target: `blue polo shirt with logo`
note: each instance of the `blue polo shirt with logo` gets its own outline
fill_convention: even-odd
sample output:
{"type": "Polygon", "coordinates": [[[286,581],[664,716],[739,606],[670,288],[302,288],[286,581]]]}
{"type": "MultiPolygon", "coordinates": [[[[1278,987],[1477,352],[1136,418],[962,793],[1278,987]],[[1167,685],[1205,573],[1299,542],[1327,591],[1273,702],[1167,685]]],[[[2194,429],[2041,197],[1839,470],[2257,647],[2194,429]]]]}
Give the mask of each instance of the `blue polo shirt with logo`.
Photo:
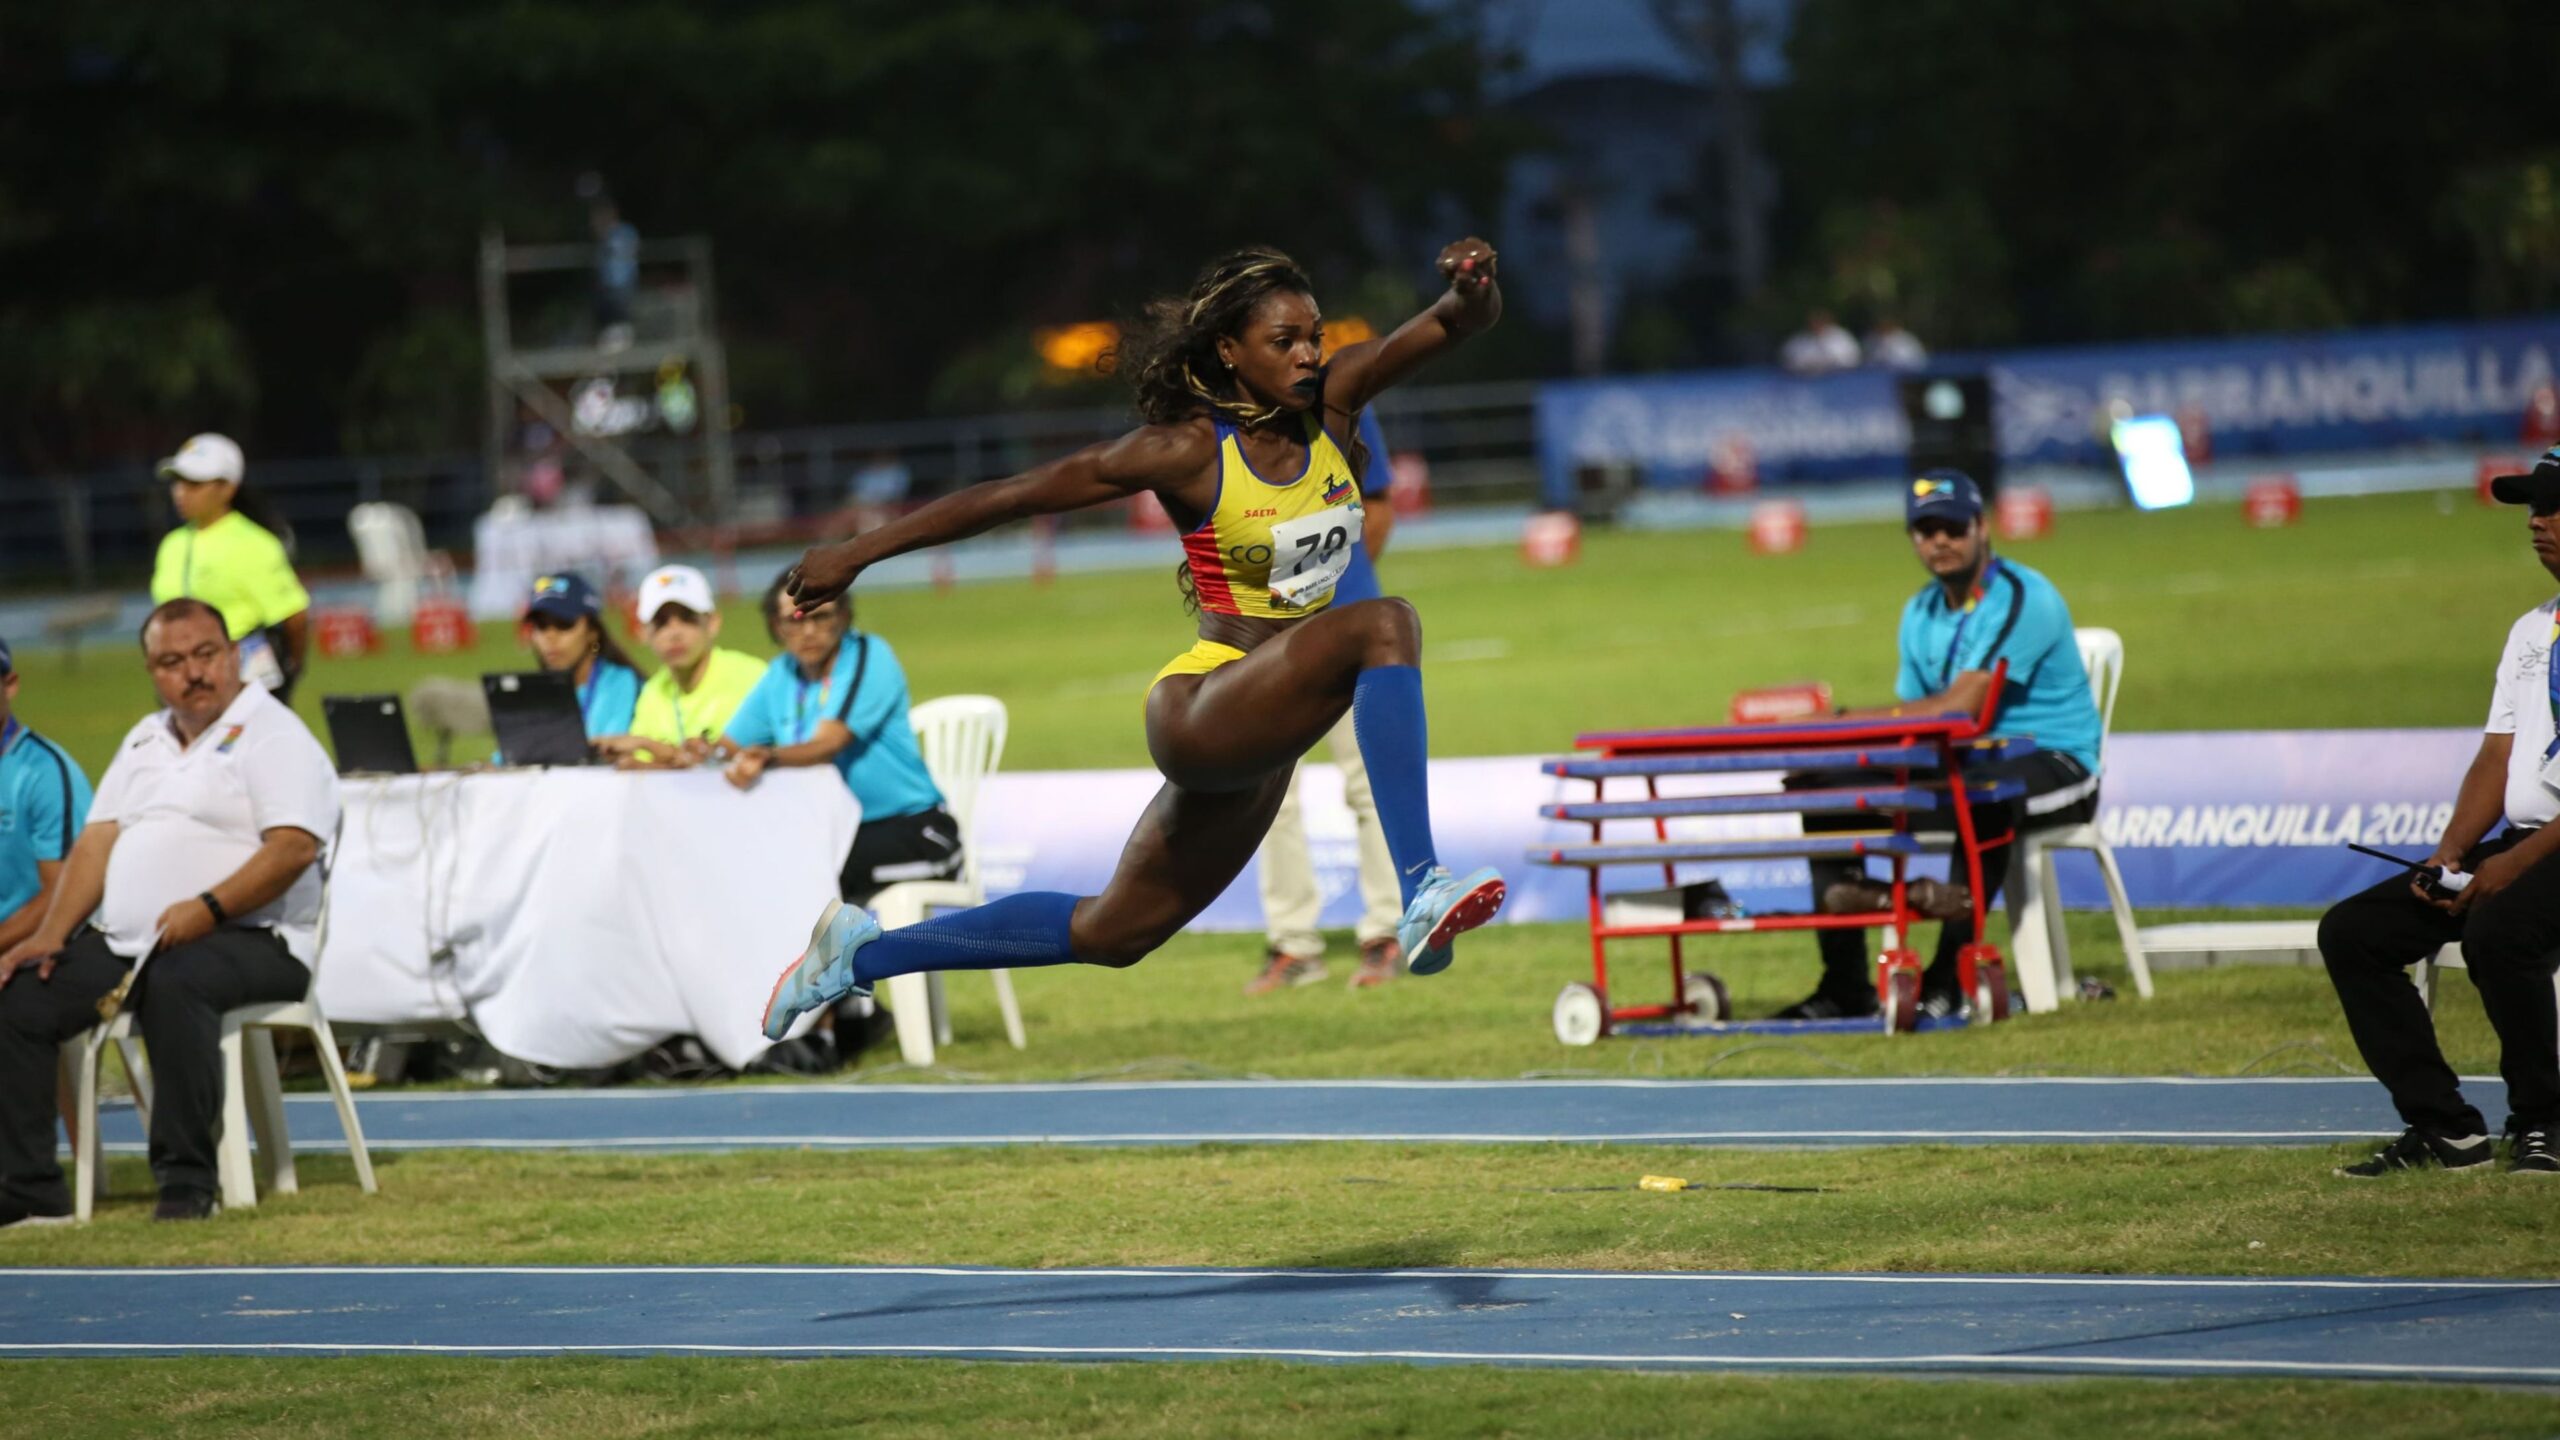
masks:
{"type": "Polygon", "coordinates": [[[903,669],[886,640],[857,631],[845,637],[826,676],[814,681],[803,676],[793,656],[777,656],[728,722],[725,737],[741,746],[786,746],[806,742],[822,720],[836,719],[852,732],[852,741],[832,760],[860,805],[862,822],[919,814],[943,805],[944,799],[925,767],[909,716],[909,692],[903,669]]]}
{"type": "Polygon", "coordinates": [[[37,863],[64,860],[87,818],[93,790],[81,769],[54,743],[12,719],[0,728],[0,918],[16,912],[39,892],[37,863]]]}
{"type": "Polygon", "coordinates": [[[1897,698],[1908,703],[1942,692],[1965,671],[1987,671],[2004,658],[2008,664],[1999,711],[1991,735],[2032,738],[2040,749],[2068,754],[2094,775],[2099,773],[2102,727],[2065,600],[2049,580],[2023,564],[1996,555],[1967,601],[1950,605],[1943,586],[1931,580],[1906,604],[1900,626],[1897,698]]]}

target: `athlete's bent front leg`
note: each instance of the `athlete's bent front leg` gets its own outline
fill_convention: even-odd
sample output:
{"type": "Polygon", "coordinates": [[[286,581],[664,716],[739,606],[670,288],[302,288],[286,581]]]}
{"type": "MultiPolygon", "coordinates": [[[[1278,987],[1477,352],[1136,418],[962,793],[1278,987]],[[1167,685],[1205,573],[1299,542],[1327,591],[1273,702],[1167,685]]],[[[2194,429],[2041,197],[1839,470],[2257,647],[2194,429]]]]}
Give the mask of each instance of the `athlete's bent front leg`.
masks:
{"type": "Polygon", "coordinates": [[[1292,624],[1239,659],[1201,677],[1171,676],[1150,691],[1146,713],[1149,750],[1160,771],[1174,783],[1195,792],[1257,788],[1269,771],[1291,767],[1334,727],[1354,700],[1360,676],[1376,668],[1418,665],[1421,645],[1420,621],[1409,602],[1394,597],[1329,609],[1292,624]]]}

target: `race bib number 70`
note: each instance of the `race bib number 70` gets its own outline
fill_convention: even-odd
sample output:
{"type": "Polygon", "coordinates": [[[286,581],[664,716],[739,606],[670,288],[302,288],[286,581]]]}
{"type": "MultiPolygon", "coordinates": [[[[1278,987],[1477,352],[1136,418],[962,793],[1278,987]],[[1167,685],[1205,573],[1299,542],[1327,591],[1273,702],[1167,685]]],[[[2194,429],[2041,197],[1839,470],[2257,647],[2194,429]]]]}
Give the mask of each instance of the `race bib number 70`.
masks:
{"type": "Polygon", "coordinates": [[[1329,599],[1362,539],[1362,512],[1356,505],[1332,508],[1276,525],[1271,529],[1273,556],[1268,587],[1275,606],[1294,609],[1314,608],[1329,599]]]}

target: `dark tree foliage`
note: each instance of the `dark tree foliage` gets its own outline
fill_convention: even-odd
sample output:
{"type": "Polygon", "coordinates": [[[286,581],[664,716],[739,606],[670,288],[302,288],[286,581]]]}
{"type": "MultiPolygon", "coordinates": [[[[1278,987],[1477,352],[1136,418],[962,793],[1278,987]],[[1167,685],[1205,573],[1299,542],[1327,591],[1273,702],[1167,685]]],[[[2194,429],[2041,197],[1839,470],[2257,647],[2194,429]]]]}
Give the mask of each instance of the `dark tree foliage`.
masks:
{"type": "MultiPolygon", "coordinates": [[[[1785,195],[1780,253],[1794,264],[1795,303],[1869,304],[1876,284],[1918,291],[1960,328],[1979,315],[2027,340],[2078,340],[2452,317],[2552,294],[2552,220],[2522,199],[2560,141],[2560,108],[2547,99],[2553,57],[2560,54],[2560,5],[2514,0],[2419,6],[2368,0],[2167,0],[2138,4],[2056,3],[2052,0],[1803,0],[1790,33],[1791,84],[1776,98],[1771,130],[1785,195]],[[1972,233],[1985,244],[1932,243],[1972,233]]],[[[1991,333],[1933,337],[1969,341],[2013,337],[1991,333]]]]}
{"type": "Polygon", "coordinates": [[[716,245],[722,321],[753,425],[913,414],[952,357],[1027,323],[1091,319],[1181,282],[1208,253],[1252,240],[1281,245],[1346,285],[1382,266],[1413,268],[1407,235],[1441,197],[1489,198],[1505,157],[1482,137],[1479,60],[1463,9],[1393,0],[939,0],[732,0],[719,4],[461,0],[408,7],[310,0],[74,4],[0,0],[0,473],[82,466],[146,455],[206,424],[238,428],[263,453],[468,446],[479,401],[474,255],[484,226],[521,241],[585,239],[575,177],[598,172],[642,234],[707,233],[716,245]]]}

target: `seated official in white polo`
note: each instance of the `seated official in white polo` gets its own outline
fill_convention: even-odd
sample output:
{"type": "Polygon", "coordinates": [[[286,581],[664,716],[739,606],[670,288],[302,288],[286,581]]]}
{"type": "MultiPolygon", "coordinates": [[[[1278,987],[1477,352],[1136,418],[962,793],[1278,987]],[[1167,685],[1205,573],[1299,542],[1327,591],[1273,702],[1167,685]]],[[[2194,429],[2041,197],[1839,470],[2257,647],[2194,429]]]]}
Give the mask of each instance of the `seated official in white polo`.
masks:
{"type": "MultiPolygon", "coordinates": [[[[2319,947],[2361,1057],[2388,1091],[2407,1129],[2370,1159],[2336,1169],[2339,1175],[2360,1180],[2431,1167],[2482,1173],[2495,1161],[2496,1142],[2438,1045],[2432,1016],[2406,969],[2455,941],[2499,1043],[2511,1173],[2548,1179],[2560,1175],[2560,1001],[2555,1001],[2554,972],[2560,961],[2560,757],[2560,672],[2554,671],[2555,641],[2560,641],[2560,597],[2539,604],[2513,622],[2502,653],[2483,737],[2427,869],[2395,876],[2336,904],[2320,922],[2319,947]],[[2436,868],[2472,877],[2458,892],[2444,893],[2436,868]]],[[[2528,508],[2526,539],[2538,565],[2560,581],[2560,447],[2552,447],[2527,474],[2494,477],[2494,500],[2528,508]]]]}
{"type": "Polygon", "coordinates": [[[0,956],[0,1226],[69,1217],[73,1207],[55,1152],[56,1047],[100,1021],[99,1004],[127,979],[154,1076],[148,1156],[160,1191],[158,1220],[200,1219],[215,1213],[216,1151],[224,1085],[219,1049],[220,1016],[245,1004],[300,999],[308,990],[321,902],[320,850],[339,822],[339,796],[333,763],[302,721],[261,687],[243,683],[237,651],[218,612],[201,600],[181,597],[158,606],[143,626],[142,643],[152,682],[166,706],[131,729],[105,774],[47,913],[33,935],[0,956]]]}

